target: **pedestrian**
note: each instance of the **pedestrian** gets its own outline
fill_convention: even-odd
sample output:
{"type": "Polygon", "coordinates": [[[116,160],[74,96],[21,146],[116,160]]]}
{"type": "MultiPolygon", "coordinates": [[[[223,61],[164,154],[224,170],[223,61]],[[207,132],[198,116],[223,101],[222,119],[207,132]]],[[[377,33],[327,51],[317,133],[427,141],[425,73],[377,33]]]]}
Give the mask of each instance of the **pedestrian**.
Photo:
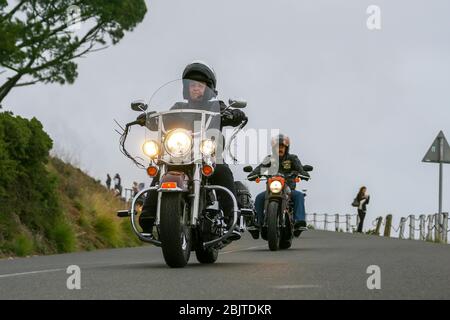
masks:
{"type": "Polygon", "coordinates": [[[138,185],[139,184],[135,181],[134,183],[133,181],[132,190],[132,198],[139,192],[138,185]]]}
{"type": "Polygon", "coordinates": [[[120,196],[122,195],[122,191],[121,178],[119,174],[117,172],[114,178],[114,188],[118,194],[118,196],[120,196]]]}
{"type": "Polygon", "coordinates": [[[108,191],[111,187],[111,180],[112,180],[110,175],[108,173],[107,175],[106,184],[108,191]]]}
{"type": "Polygon", "coordinates": [[[360,233],[362,232],[364,220],[366,215],[367,209],[367,205],[369,204],[370,196],[367,191],[367,188],[364,186],[362,186],[359,191],[354,200],[352,204],[353,206],[358,208],[357,211],[358,211],[359,223],[357,228],[357,232],[360,233]]]}

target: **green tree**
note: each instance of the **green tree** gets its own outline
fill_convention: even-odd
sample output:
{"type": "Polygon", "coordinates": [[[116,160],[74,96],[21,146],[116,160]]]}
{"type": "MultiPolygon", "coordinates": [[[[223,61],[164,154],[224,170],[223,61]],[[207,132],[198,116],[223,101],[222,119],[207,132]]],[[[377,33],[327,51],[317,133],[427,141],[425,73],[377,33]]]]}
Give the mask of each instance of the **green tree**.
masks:
{"type": "Polygon", "coordinates": [[[73,83],[77,76],[77,65],[74,60],[89,53],[101,50],[120,41],[126,31],[130,31],[143,20],[147,10],[144,0],[18,0],[12,1],[0,0],[0,67],[0,75],[5,78],[0,87],[0,104],[13,87],[28,86],[39,82],[46,83],[73,83]]]}
{"type": "Polygon", "coordinates": [[[35,118],[29,120],[19,117],[14,117],[10,112],[1,112],[0,117],[0,251],[5,250],[4,246],[13,241],[20,231],[20,224],[24,225],[32,232],[44,234],[51,230],[60,215],[60,210],[56,190],[56,179],[47,172],[46,166],[49,151],[52,146],[52,140],[43,130],[41,123],[35,118]]]}

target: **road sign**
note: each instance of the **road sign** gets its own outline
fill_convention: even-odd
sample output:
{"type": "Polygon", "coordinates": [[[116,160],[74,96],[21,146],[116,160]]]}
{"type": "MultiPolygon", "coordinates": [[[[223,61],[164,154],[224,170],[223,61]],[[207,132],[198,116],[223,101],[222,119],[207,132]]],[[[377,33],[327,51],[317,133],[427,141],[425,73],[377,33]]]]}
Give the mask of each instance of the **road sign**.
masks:
{"type": "Polygon", "coordinates": [[[437,163],[450,163],[450,146],[441,130],[438,135],[433,142],[423,159],[422,162],[437,163]]]}
{"type": "Polygon", "coordinates": [[[441,130],[423,159],[422,162],[439,163],[439,207],[438,205],[439,219],[440,219],[442,211],[442,200],[443,178],[443,163],[450,163],[450,147],[442,131],[441,130]]]}

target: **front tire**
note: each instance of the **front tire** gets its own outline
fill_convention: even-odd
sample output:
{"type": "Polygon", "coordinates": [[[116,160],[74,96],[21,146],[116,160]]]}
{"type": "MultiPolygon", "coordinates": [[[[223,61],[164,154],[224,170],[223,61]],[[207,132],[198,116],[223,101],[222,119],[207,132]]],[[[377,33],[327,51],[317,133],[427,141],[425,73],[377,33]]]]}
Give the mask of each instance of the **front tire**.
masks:
{"type": "Polygon", "coordinates": [[[160,209],[160,233],[161,245],[165,261],[168,266],[174,268],[180,268],[185,266],[189,261],[192,243],[191,231],[190,227],[186,225],[187,221],[187,217],[185,214],[185,202],[181,193],[163,193],[161,198],[160,209]]]}
{"type": "Polygon", "coordinates": [[[280,238],[281,234],[280,233],[278,207],[279,209],[278,203],[274,201],[269,202],[267,210],[267,237],[270,251],[277,251],[280,246],[280,238]]]}

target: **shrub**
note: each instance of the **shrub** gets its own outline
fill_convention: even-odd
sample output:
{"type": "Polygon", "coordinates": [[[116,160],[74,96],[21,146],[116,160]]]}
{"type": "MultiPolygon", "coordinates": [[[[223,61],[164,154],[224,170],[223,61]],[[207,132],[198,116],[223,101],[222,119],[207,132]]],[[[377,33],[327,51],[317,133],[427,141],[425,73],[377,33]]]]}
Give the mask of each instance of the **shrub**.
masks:
{"type": "Polygon", "coordinates": [[[47,171],[48,153],[52,146],[52,140],[44,131],[40,122],[34,118],[29,120],[16,116],[9,112],[1,112],[0,117],[0,222],[0,230],[4,243],[1,247],[8,247],[13,251],[17,251],[22,254],[32,248],[24,237],[15,239],[15,235],[20,231],[21,224],[32,233],[42,233],[48,236],[52,226],[61,214],[60,207],[56,190],[57,182],[56,177],[47,171]]]}
{"type": "Polygon", "coordinates": [[[66,222],[62,221],[58,221],[51,232],[50,237],[56,245],[57,252],[60,253],[68,252],[72,252],[76,250],[76,239],[75,234],[72,227],[66,222]]]}
{"type": "Polygon", "coordinates": [[[13,247],[13,249],[14,253],[18,256],[26,256],[32,253],[34,248],[33,240],[28,237],[29,236],[23,235],[19,235],[15,240],[13,247]]]}
{"type": "Polygon", "coordinates": [[[113,247],[117,247],[121,246],[121,242],[119,236],[119,231],[116,225],[111,218],[104,216],[97,216],[94,226],[95,229],[102,242],[105,242],[106,245],[113,247]]]}

